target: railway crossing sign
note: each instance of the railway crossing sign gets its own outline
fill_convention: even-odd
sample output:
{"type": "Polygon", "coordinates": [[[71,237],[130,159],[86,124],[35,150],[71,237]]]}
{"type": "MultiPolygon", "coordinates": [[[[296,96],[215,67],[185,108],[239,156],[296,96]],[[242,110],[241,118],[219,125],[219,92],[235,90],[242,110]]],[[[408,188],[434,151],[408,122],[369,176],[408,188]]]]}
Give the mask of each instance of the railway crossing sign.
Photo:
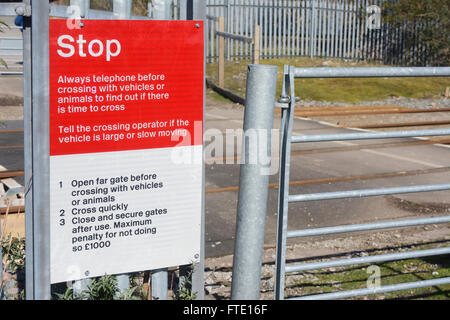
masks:
{"type": "Polygon", "coordinates": [[[200,257],[203,172],[202,168],[204,72],[203,23],[196,21],[175,21],[85,20],[81,29],[68,29],[65,20],[50,20],[50,171],[50,282],[55,283],[111,274],[117,274],[189,264],[200,257]]]}

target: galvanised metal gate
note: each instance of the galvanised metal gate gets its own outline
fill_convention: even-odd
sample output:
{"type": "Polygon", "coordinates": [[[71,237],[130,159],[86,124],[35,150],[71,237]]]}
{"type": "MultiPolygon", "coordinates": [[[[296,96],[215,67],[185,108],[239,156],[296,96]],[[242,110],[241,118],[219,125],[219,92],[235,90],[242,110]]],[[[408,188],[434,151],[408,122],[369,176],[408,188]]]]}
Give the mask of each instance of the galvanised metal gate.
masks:
{"type": "MultiPolygon", "coordinates": [[[[424,22],[415,24],[404,22],[397,26],[382,22],[379,14],[383,8],[384,0],[206,0],[208,20],[206,26],[208,30],[207,45],[207,62],[214,62],[218,56],[218,43],[215,33],[217,26],[216,18],[225,17],[225,32],[254,38],[255,24],[260,25],[260,50],[262,59],[305,56],[314,57],[371,60],[382,61],[386,64],[405,65],[432,65],[437,63],[435,56],[423,41],[420,32],[425,26],[424,22]]],[[[227,40],[227,59],[250,59],[252,54],[250,45],[233,40],[227,40]]]]}
{"type": "MultiPolygon", "coordinates": [[[[355,190],[293,195],[289,193],[291,143],[317,142],[372,139],[418,137],[450,135],[450,129],[419,130],[384,132],[362,132],[292,136],[295,104],[296,100],[294,82],[296,78],[347,78],[390,77],[425,77],[450,76],[450,67],[434,67],[398,68],[387,67],[373,68],[297,68],[290,66],[284,67],[282,95],[279,101],[282,108],[279,190],[277,242],[275,286],[275,299],[285,299],[285,275],[288,273],[325,268],[390,261],[429,256],[450,254],[450,247],[385,254],[354,258],[290,265],[286,265],[286,242],[288,238],[337,234],[359,231],[374,230],[430,224],[446,223],[450,222],[450,215],[428,218],[349,225],[310,229],[288,231],[288,204],[302,202],[335,199],[356,198],[385,195],[450,190],[450,183],[444,184],[407,186],[373,189],[355,190]]],[[[297,297],[292,299],[336,299],[438,285],[450,284],[450,277],[436,279],[345,291],[297,297]]]]}
{"type": "MultiPolygon", "coordinates": [[[[149,17],[132,15],[133,0],[112,0],[112,11],[90,9],[90,0],[70,0],[70,6],[45,3],[41,0],[24,0],[23,2],[9,3],[0,3],[0,16],[24,16],[23,38],[24,78],[24,167],[26,184],[25,188],[26,228],[26,299],[46,300],[51,298],[49,272],[50,268],[49,247],[45,244],[49,243],[49,204],[45,197],[48,193],[48,158],[49,153],[48,132],[49,113],[48,102],[48,74],[49,70],[48,47],[48,17],[76,20],[82,19],[103,20],[121,19],[126,20],[169,20],[173,18],[181,20],[204,20],[206,8],[204,1],[170,0],[153,0],[149,5],[149,17]],[[33,37],[32,29],[36,30],[33,37]],[[31,22],[31,14],[34,18],[31,22]]],[[[180,266],[180,281],[186,282],[191,281],[192,291],[197,293],[196,299],[201,300],[204,296],[204,256],[202,252],[197,267],[192,271],[191,280],[187,277],[190,266],[180,266]]],[[[168,300],[168,267],[152,271],[152,297],[161,300],[168,300]]],[[[91,279],[73,281],[73,294],[79,294],[89,286],[91,279]]],[[[118,288],[122,292],[129,289],[129,274],[116,275],[118,288]]],[[[22,74],[22,72],[3,72],[3,74],[22,74]]],[[[204,229],[202,229],[202,239],[204,239],[204,229]]],[[[0,251],[0,270],[2,268],[0,251]]],[[[202,208],[202,217],[204,217],[204,208],[202,208]]]]}

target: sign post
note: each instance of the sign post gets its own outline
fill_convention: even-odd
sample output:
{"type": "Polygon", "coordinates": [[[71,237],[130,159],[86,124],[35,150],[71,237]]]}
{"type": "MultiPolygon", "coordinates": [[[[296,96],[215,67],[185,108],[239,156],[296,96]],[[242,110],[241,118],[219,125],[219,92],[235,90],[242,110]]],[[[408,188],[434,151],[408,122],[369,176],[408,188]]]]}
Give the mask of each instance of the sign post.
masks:
{"type": "Polygon", "coordinates": [[[50,224],[49,171],[49,61],[49,2],[33,0],[32,5],[32,17],[31,57],[33,62],[31,67],[32,77],[31,83],[32,87],[32,107],[31,111],[32,121],[31,136],[32,146],[32,154],[27,154],[31,156],[32,168],[32,173],[26,172],[25,176],[32,176],[32,212],[31,221],[27,217],[27,227],[32,226],[27,231],[27,239],[31,235],[32,239],[27,240],[27,245],[31,243],[32,247],[27,249],[33,252],[31,260],[32,266],[31,270],[27,269],[32,275],[27,281],[33,281],[32,286],[27,285],[27,289],[32,287],[32,293],[28,292],[27,296],[37,300],[47,300],[51,299],[50,286],[50,224]]]}

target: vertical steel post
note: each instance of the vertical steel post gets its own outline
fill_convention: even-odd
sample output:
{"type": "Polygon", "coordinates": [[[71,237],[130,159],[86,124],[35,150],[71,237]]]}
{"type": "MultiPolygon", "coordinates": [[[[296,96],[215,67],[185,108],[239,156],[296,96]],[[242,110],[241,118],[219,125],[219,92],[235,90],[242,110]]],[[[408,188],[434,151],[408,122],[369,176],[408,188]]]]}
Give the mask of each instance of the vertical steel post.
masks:
{"type": "MultiPolygon", "coordinates": [[[[32,197],[33,193],[32,188],[32,81],[31,58],[31,17],[24,17],[23,24],[23,62],[24,84],[24,175],[25,181],[24,185],[25,209],[25,228],[26,232],[25,239],[26,260],[25,271],[26,276],[25,291],[25,296],[26,300],[32,300],[34,295],[34,283],[33,260],[34,251],[33,248],[33,216],[32,197]]],[[[31,6],[31,0],[25,0],[23,5],[31,6]]]]}
{"type": "Polygon", "coordinates": [[[275,267],[275,281],[274,296],[275,300],[284,299],[285,263],[287,225],[288,219],[288,207],[289,185],[291,141],[294,113],[293,107],[295,104],[294,81],[293,72],[286,64],[284,68],[283,79],[282,96],[283,102],[289,104],[289,108],[284,108],[282,111],[280,161],[279,185],[278,198],[278,210],[277,233],[276,258],[275,267]]]}
{"type": "Polygon", "coordinates": [[[168,0],[153,0],[153,19],[158,20],[171,20],[171,11],[170,13],[171,6],[171,2],[168,0]]]}
{"type": "MultiPolygon", "coordinates": [[[[167,287],[168,279],[168,268],[161,268],[163,269],[153,270],[151,276],[151,285],[152,299],[164,300],[168,300],[168,291],[167,287]]],[[[166,0],[157,0],[153,2],[153,19],[158,20],[171,20],[170,2],[166,0]]],[[[184,15],[183,11],[180,16],[184,15]]]]}
{"type": "MultiPolygon", "coordinates": [[[[192,292],[196,294],[196,300],[204,300],[204,278],[205,256],[205,167],[203,162],[202,169],[202,190],[201,223],[201,242],[198,262],[196,264],[192,274],[192,292]]],[[[203,21],[206,26],[206,0],[192,0],[192,19],[194,20],[203,21]]],[[[204,95],[203,102],[203,109],[205,113],[206,85],[206,81],[203,82],[204,86],[203,91],[204,95]]],[[[206,39],[208,29],[204,28],[204,39],[206,39]]],[[[205,75],[206,66],[204,58],[204,64],[203,66],[205,75]]],[[[206,46],[204,46],[205,51],[204,56],[206,58],[206,46]]],[[[204,149],[201,153],[204,154],[204,149]]]]}
{"type": "Polygon", "coordinates": [[[51,299],[50,280],[50,219],[49,174],[49,2],[32,0],[32,110],[32,141],[33,147],[32,162],[33,170],[32,174],[33,184],[33,242],[34,252],[33,256],[34,292],[33,300],[47,300],[51,299]]]}
{"type": "MultiPolygon", "coordinates": [[[[124,19],[122,20],[130,19],[131,15],[132,7],[132,1],[130,0],[114,0],[113,3],[113,10],[116,15],[117,15],[117,19],[124,19]]],[[[129,276],[126,274],[116,275],[117,283],[118,287],[121,293],[128,290],[129,288],[129,276]]]]}
{"type": "Polygon", "coordinates": [[[87,290],[89,286],[92,282],[91,279],[84,279],[82,280],[74,281],[72,287],[74,299],[75,298],[79,296],[85,291],[87,290]]]}
{"type": "Polygon", "coordinates": [[[152,300],[168,300],[168,271],[167,267],[162,269],[152,270],[151,283],[151,290],[152,300]]]}
{"type": "Polygon", "coordinates": [[[179,3],[179,19],[182,20],[187,20],[187,6],[188,0],[180,0],[179,3]]]}
{"type": "Polygon", "coordinates": [[[232,289],[231,294],[232,300],[255,300],[260,298],[260,281],[263,251],[268,192],[269,176],[266,171],[267,165],[260,162],[261,152],[261,139],[267,138],[267,149],[270,156],[271,132],[273,125],[273,119],[277,77],[277,67],[264,65],[249,65],[247,75],[246,100],[244,118],[244,139],[246,134],[254,130],[258,132],[258,147],[250,146],[249,140],[243,140],[243,158],[245,162],[241,166],[236,227],[236,236],[234,252],[232,289]],[[257,159],[256,163],[247,163],[250,158],[257,159]],[[254,157],[249,153],[256,150],[258,154],[254,157]]]}
{"type": "MultiPolygon", "coordinates": [[[[73,6],[78,6],[80,11],[79,11],[81,19],[82,18],[88,18],[89,14],[90,6],[90,0],[70,0],[70,5],[73,6]]],[[[92,283],[92,279],[84,279],[82,280],[74,281],[72,286],[73,292],[73,296],[75,297],[80,295],[85,291],[87,290],[89,285],[92,283]]]]}
{"type": "MultiPolygon", "coordinates": [[[[226,0],[225,4],[226,6],[226,32],[231,33],[230,29],[231,19],[231,15],[230,10],[231,12],[231,7],[230,0],[226,0]]],[[[226,49],[227,61],[231,60],[230,59],[230,45],[231,39],[227,39],[226,42],[226,49]]]]}
{"type": "MultiPolygon", "coordinates": [[[[0,300],[3,300],[3,290],[4,292],[3,286],[4,288],[3,279],[3,260],[2,249],[0,245],[0,300]]],[[[2,236],[1,224],[0,227],[0,240],[2,236]]]]}

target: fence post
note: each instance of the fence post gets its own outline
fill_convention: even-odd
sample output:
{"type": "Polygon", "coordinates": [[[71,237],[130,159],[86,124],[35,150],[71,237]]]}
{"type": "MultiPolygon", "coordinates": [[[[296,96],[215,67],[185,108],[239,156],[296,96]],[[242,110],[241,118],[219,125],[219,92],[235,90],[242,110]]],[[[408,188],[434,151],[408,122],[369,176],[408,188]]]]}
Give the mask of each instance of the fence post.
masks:
{"type": "MultiPolygon", "coordinates": [[[[231,13],[231,5],[230,0],[226,0],[226,32],[230,33],[231,16],[230,11],[231,13]]],[[[230,45],[231,39],[227,39],[226,43],[226,47],[227,61],[231,60],[230,59],[230,45]]]]}
{"type": "MultiPolygon", "coordinates": [[[[224,88],[224,75],[225,53],[225,38],[222,36],[218,36],[219,44],[218,65],[218,81],[219,87],[224,88]]],[[[225,28],[224,17],[219,17],[217,18],[218,24],[218,31],[220,32],[224,32],[225,28]]]]}
{"type": "MultiPolygon", "coordinates": [[[[130,0],[114,0],[113,3],[113,10],[117,15],[117,19],[130,19],[131,15],[132,7],[132,1],[130,0]]],[[[126,274],[116,275],[117,283],[117,285],[120,291],[120,293],[127,291],[129,288],[129,276],[126,274]]]]}
{"type": "Polygon", "coordinates": [[[311,9],[310,22],[310,49],[310,58],[313,58],[315,53],[315,33],[316,27],[315,12],[315,1],[317,0],[311,0],[311,6],[310,11],[311,9]]]}
{"type": "Polygon", "coordinates": [[[163,269],[152,270],[151,279],[151,299],[154,300],[168,300],[168,272],[167,268],[163,268],[163,269]]]}
{"type": "MultiPolygon", "coordinates": [[[[74,281],[72,285],[72,293],[74,298],[81,295],[84,291],[88,290],[89,285],[92,283],[92,280],[88,278],[89,279],[85,279],[74,281]]],[[[81,18],[88,18],[90,7],[90,0],[70,0],[70,5],[73,6],[78,6],[80,11],[79,13],[81,18]]]]}
{"type": "Polygon", "coordinates": [[[257,24],[255,24],[254,29],[253,48],[253,56],[252,63],[255,64],[259,64],[260,54],[260,26],[257,24]]]}
{"type": "Polygon", "coordinates": [[[33,259],[34,287],[33,300],[50,300],[51,296],[50,283],[50,231],[49,164],[49,2],[43,1],[32,1],[33,10],[32,27],[32,114],[33,121],[32,128],[32,155],[33,171],[32,175],[33,201],[33,230],[27,230],[27,236],[32,236],[34,249],[33,259]]]}
{"type": "Polygon", "coordinates": [[[277,67],[265,65],[249,65],[247,76],[246,100],[244,117],[243,158],[244,162],[241,166],[236,227],[236,236],[234,254],[231,299],[236,300],[255,300],[260,298],[260,281],[263,252],[266,212],[267,208],[269,178],[268,169],[269,164],[262,163],[261,158],[270,154],[271,138],[271,130],[273,126],[273,119],[277,77],[277,67]],[[255,130],[259,141],[250,141],[244,138],[255,130]],[[250,159],[256,159],[256,163],[248,163],[250,159]],[[253,150],[257,155],[250,154],[253,150]]]}
{"type": "MultiPolygon", "coordinates": [[[[34,255],[33,242],[33,219],[32,196],[33,194],[31,182],[32,172],[32,95],[31,62],[31,17],[23,17],[23,58],[24,80],[24,173],[25,187],[24,191],[25,203],[25,228],[26,232],[25,241],[26,258],[25,271],[26,276],[25,287],[25,300],[32,300],[34,295],[33,253],[34,255]]],[[[27,7],[31,5],[31,0],[25,0],[24,3],[27,7]]]]}
{"type": "Polygon", "coordinates": [[[130,0],[113,0],[113,12],[117,15],[117,19],[130,19],[131,15],[132,7],[132,1],[130,0]]]}
{"type": "MultiPolygon", "coordinates": [[[[161,268],[163,269],[152,270],[151,275],[151,299],[164,300],[168,300],[168,290],[167,286],[168,282],[168,268],[161,268]]],[[[170,1],[166,0],[157,0],[153,2],[153,18],[156,20],[171,20],[170,1]]]]}
{"type": "Polygon", "coordinates": [[[78,6],[80,10],[80,17],[83,18],[87,18],[89,13],[90,5],[90,0],[70,0],[70,5],[73,6],[78,6]]]}
{"type": "MultiPolygon", "coordinates": [[[[202,196],[201,219],[201,232],[200,255],[198,260],[192,273],[192,292],[196,294],[196,300],[204,300],[204,279],[205,257],[205,183],[205,167],[203,164],[202,171],[202,196]]],[[[188,2],[187,19],[199,20],[205,22],[206,20],[206,1],[202,0],[192,0],[188,2]]],[[[204,86],[203,90],[204,94],[203,103],[203,112],[205,112],[206,82],[204,81],[204,86]]],[[[207,29],[205,26],[204,31],[204,39],[206,39],[207,29]]],[[[204,55],[206,58],[206,45],[204,48],[204,55]]],[[[206,65],[204,61],[204,73],[205,75],[206,65]]]]}

